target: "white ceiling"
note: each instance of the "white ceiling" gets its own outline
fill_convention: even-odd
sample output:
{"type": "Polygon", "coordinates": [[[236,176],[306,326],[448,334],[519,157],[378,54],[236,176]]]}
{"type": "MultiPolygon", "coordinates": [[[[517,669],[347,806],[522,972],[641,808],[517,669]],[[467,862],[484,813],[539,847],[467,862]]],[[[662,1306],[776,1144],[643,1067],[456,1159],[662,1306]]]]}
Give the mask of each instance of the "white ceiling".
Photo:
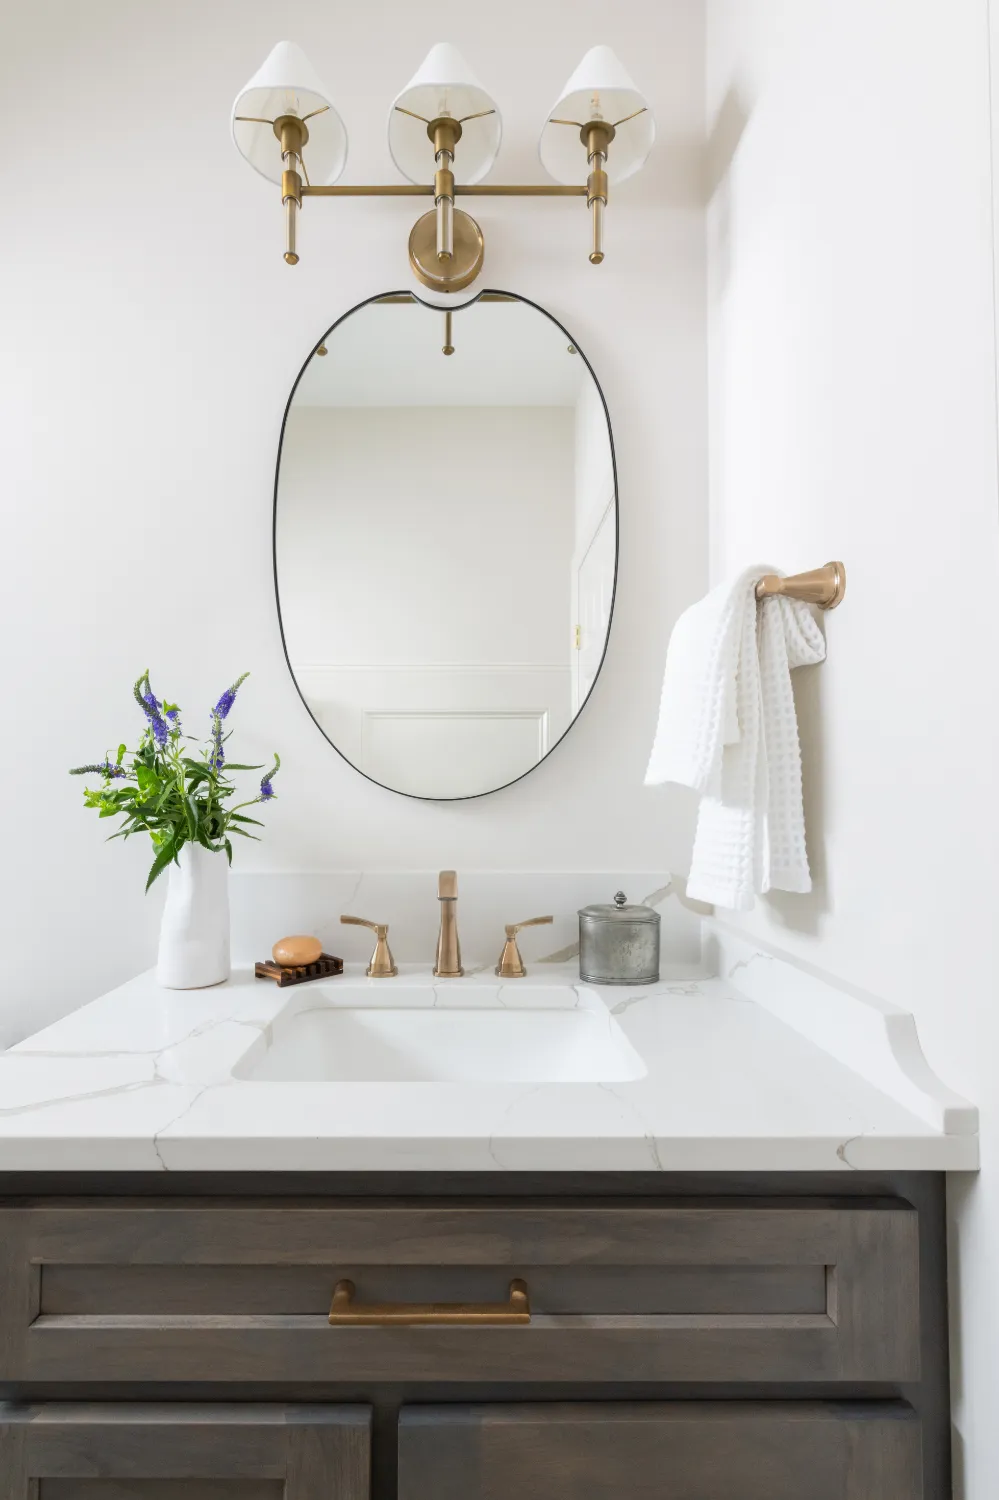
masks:
{"type": "Polygon", "coordinates": [[[333,407],[575,406],[582,380],[591,378],[582,358],[569,352],[569,339],[549,318],[528,304],[516,302],[476,302],[453,312],[453,355],[443,356],[444,312],[418,303],[367,304],[341,322],[327,338],[328,354],[312,358],[295,393],[295,404],[333,407]]]}

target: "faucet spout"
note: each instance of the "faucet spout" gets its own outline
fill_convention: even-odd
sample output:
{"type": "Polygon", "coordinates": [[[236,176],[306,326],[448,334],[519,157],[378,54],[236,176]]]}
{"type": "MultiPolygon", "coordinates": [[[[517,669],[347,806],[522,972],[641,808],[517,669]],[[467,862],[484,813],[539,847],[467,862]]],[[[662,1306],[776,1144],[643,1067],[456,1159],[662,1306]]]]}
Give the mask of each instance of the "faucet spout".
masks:
{"type": "Polygon", "coordinates": [[[438,892],[441,914],[438,942],[433,973],[435,977],[461,977],[464,972],[462,965],[456,915],[457,899],[457,873],[451,869],[439,872],[438,892]]]}

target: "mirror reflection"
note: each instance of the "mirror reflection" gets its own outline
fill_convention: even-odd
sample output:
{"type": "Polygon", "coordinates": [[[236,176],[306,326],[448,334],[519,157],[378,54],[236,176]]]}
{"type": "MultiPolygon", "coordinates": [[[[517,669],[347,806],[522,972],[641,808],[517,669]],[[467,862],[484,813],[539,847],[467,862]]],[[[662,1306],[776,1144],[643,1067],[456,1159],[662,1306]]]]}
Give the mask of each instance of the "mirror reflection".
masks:
{"type": "Polygon", "coordinates": [[[340,753],[366,776],[398,792],[429,799],[467,798],[502,787],[531,770],[566,733],[590,692],[604,656],[616,576],[617,506],[611,439],[603,399],[588,366],[563,328],[534,305],[506,294],[487,293],[447,315],[405,294],[365,302],[332,328],[299,377],[287,410],[279,458],[275,521],[276,578],[286,654],[299,691],[317,723],[340,753]]]}

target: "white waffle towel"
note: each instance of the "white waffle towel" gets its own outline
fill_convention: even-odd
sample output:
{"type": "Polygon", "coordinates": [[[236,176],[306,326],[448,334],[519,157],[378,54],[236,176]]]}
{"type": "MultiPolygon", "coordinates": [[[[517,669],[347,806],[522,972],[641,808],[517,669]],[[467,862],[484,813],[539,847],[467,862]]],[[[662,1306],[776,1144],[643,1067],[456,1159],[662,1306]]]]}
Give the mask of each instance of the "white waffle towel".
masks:
{"type": "Polygon", "coordinates": [[[773,889],[806,893],[811,887],[804,832],[800,747],[789,669],[822,661],[825,655],[825,642],[807,604],[778,597],[756,604],[755,585],[764,574],[779,571],[762,565],[746,569],[734,580],[715,589],[679,618],[669,642],[657,732],[645,780],[648,786],[674,781],[702,793],[687,892],[691,897],[735,910],[750,910],[757,894],[773,889]]]}

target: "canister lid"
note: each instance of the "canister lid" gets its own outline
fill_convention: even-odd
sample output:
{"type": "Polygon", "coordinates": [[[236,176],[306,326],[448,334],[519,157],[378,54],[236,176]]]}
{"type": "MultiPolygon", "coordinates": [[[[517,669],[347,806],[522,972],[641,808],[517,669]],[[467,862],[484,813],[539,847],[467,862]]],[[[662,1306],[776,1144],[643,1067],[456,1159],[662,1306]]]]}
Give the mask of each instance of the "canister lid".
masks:
{"type": "Polygon", "coordinates": [[[628,904],[626,895],[620,891],[615,895],[613,904],[593,904],[579,910],[578,915],[582,917],[588,917],[600,920],[634,923],[638,922],[655,923],[660,922],[660,914],[651,907],[640,904],[628,904]]]}

